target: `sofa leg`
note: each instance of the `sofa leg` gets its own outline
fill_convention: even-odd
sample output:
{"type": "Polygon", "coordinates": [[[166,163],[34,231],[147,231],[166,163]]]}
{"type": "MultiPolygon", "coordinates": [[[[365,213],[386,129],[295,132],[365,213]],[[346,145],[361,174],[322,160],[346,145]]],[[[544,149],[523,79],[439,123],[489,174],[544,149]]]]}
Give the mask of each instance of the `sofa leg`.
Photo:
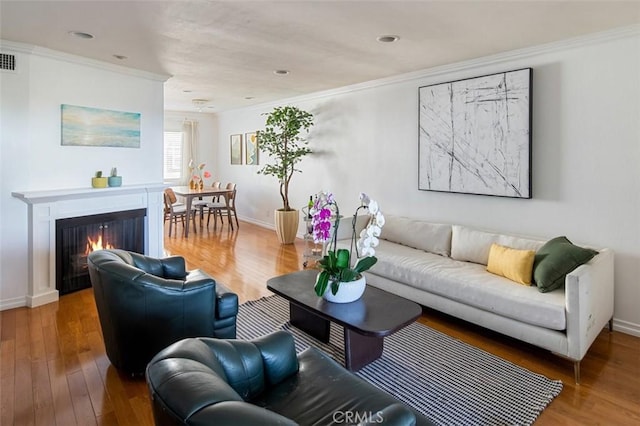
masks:
{"type": "Polygon", "coordinates": [[[580,383],[580,361],[574,361],[574,376],[576,385],[579,385],[580,383]]]}
{"type": "Polygon", "coordinates": [[[609,327],[609,332],[612,332],[613,330],[613,316],[609,321],[608,323],[609,327]]]}

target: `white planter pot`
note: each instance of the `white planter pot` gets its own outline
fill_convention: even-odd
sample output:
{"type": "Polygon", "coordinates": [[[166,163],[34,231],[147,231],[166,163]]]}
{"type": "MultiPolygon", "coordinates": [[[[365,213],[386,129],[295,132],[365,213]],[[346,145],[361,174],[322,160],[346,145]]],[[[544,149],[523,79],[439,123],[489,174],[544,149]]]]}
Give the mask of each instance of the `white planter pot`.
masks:
{"type": "Polygon", "coordinates": [[[360,279],[349,282],[341,282],[339,286],[338,292],[334,295],[331,290],[331,281],[329,284],[323,296],[324,299],[330,302],[337,303],[349,303],[359,299],[363,294],[366,288],[366,280],[363,274],[360,279]]]}

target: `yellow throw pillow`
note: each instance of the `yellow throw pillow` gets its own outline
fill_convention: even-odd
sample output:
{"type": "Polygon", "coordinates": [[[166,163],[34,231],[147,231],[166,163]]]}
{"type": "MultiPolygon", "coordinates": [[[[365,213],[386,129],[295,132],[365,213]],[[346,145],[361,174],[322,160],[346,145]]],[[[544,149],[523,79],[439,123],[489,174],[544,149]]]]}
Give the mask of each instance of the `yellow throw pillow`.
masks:
{"type": "Polygon", "coordinates": [[[499,245],[494,243],[491,247],[488,260],[487,271],[504,277],[521,284],[530,285],[532,281],[532,272],[535,255],[535,251],[531,250],[519,250],[499,245]]]}

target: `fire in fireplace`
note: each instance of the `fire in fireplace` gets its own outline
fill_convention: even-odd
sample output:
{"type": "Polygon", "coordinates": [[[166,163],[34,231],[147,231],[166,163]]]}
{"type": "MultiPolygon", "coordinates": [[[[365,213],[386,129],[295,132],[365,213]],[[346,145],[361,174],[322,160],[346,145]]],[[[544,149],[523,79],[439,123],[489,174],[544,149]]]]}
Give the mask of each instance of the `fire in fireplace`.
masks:
{"type": "Polygon", "coordinates": [[[102,214],[62,219],[56,220],[56,287],[61,296],[91,286],[87,265],[87,257],[92,251],[102,249],[117,248],[140,253],[144,253],[144,224],[146,213],[146,208],[102,214]]]}

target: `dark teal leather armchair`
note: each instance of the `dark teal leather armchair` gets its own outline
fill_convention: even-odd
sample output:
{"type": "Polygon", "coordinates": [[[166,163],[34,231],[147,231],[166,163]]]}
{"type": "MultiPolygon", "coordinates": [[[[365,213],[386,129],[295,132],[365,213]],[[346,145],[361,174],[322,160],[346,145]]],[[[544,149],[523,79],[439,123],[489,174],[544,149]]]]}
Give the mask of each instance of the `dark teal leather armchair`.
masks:
{"type": "Polygon", "coordinates": [[[116,368],[130,375],[140,375],[144,373],[147,364],[156,353],[173,343],[187,337],[202,336],[229,339],[236,338],[236,318],[238,310],[238,297],[200,270],[187,272],[184,259],[177,256],[159,259],[121,250],[98,250],[88,255],[88,266],[108,358],[116,368]]]}
{"type": "Polygon", "coordinates": [[[192,338],[179,341],[157,354],[150,362],[146,371],[146,378],[152,401],[154,418],[156,426],[173,425],[308,425],[428,425],[432,424],[420,414],[383,391],[355,376],[317,349],[309,348],[296,356],[293,337],[283,330],[252,341],[220,340],[205,338],[192,338]]]}

